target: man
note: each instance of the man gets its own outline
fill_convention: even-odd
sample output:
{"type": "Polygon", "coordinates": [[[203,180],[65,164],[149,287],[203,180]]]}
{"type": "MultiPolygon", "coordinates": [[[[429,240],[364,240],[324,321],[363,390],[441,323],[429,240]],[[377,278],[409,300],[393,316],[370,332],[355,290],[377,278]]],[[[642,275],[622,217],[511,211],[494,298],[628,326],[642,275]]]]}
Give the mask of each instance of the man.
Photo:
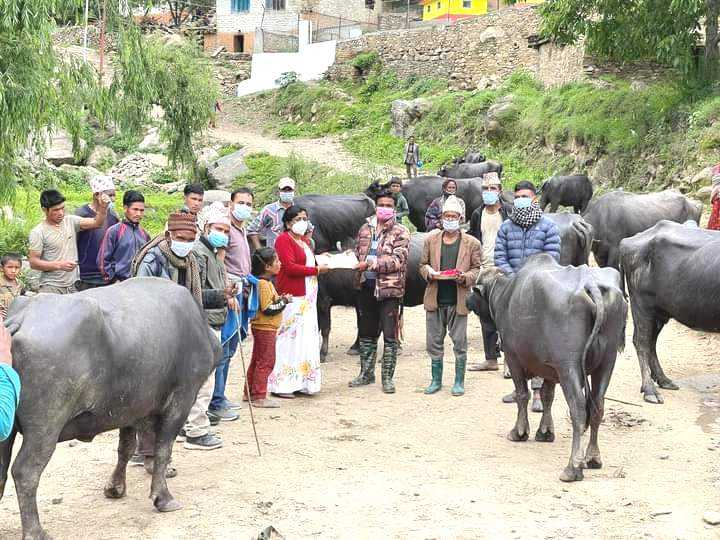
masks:
{"type": "Polygon", "coordinates": [[[137,253],[150,239],[149,235],[140,225],[145,213],[145,200],[142,193],[131,190],[124,193],[123,200],[124,218],[122,222],[110,227],[103,238],[98,255],[98,264],[105,283],[109,284],[118,281],[123,281],[132,277],[132,261],[137,253]]]}
{"type": "MultiPolygon", "coordinates": [[[[226,248],[224,261],[229,282],[242,286],[244,281],[251,272],[250,251],[247,236],[246,225],[251,216],[254,197],[252,191],[246,187],[241,187],[232,193],[229,207],[231,224],[229,230],[229,242],[226,248]]],[[[227,420],[238,418],[234,410],[239,409],[240,405],[229,401],[225,395],[228,376],[229,364],[236,352],[241,336],[237,332],[223,345],[223,357],[215,372],[215,384],[208,414],[218,420],[227,420]]],[[[245,315],[247,310],[245,305],[239,307],[245,315]]]]}
{"type": "MultiPolygon", "coordinates": [[[[133,262],[133,274],[139,277],[157,277],[171,280],[189,289],[198,304],[206,309],[225,307],[230,294],[224,290],[203,289],[204,278],[201,274],[199,262],[193,250],[197,233],[196,216],[189,212],[180,212],[169,215],[167,230],[164,236],[159,236],[141,249],[133,262]]],[[[222,447],[222,440],[209,433],[209,420],[206,413],[214,382],[214,372],[199,391],[185,428],[185,448],[210,450],[222,447]]],[[[151,475],[154,467],[155,435],[151,432],[143,432],[139,437],[138,453],[144,461],[145,470],[151,475]]],[[[171,478],[178,473],[174,468],[168,467],[166,475],[171,478]]],[[[137,464],[137,458],[132,460],[137,464]]]]}
{"type": "Polygon", "coordinates": [[[389,183],[389,188],[395,200],[395,206],[396,218],[399,223],[403,225],[403,219],[409,215],[409,206],[405,197],[401,192],[402,186],[402,181],[396,177],[392,177],[389,183]]]}
{"type": "Polygon", "coordinates": [[[404,161],[406,168],[406,173],[408,178],[417,177],[417,167],[420,160],[420,153],[418,145],[415,142],[415,137],[410,135],[404,149],[404,161]]]}
{"type": "Polygon", "coordinates": [[[184,189],[184,205],[180,212],[190,213],[197,216],[203,207],[204,195],[204,189],[202,184],[187,184],[184,189]]]}
{"type": "MultiPolygon", "coordinates": [[[[560,233],[554,222],[544,216],[536,200],[536,190],[534,185],[527,181],[521,181],[515,187],[514,208],[509,219],[502,224],[497,236],[495,251],[495,266],[506,275],[514,275],[523,265],[529,256],[540,253],[548,253],[559,262],[560,256],[560,233]]],[[[540,389],[542,385],[542,378],[534,377],[531,383],[533,394],[532,411],[537,412],[542,412],[543,408],[540,396],[540,389]]],[[[515,391],[503,398],[503,402],[510,403],[515,402],[515,391]]]]}
{"type": "Polygon", "coordinates": [[[360,290],[358,297],[358,326],[361,368],[360,374],[348,384],[351,388],[375,383],[375,365],[378,340],[381,330],[384,338],[384,346],[382,362],[382,385],[384,393],[395,393],[393,378],[397,360],[398,346],[399,309],[405,288],[405,280],[409,246],[409,231],[395,219],[395,200],[389,191],[383,190],[376,197],[376,215],[360,228],[356,242],[356,253],[359,263],[356,267],[354,282],[355,288],[360,290]]]}
{"type": "Polygon", "coordinates": [[[103,194],[110,198],[106,220],[103,227],[97,229],[82,231],[78,234],[77,239],[80,279],[77,290],[84,290],[107,285],[100,270],[98,256],[100,245],[105,234],[108,229],[118,223],[118,218],[113,209],[116,193],[114,182],[110,176],[96,175],[89,181],[93,196],[92,202],[81,207],[75,212],[76,215],[85,218],[93,218],[97,215],[100,198],[103,194]]]}
{"type": "Polygon", "coordinates": [[[455,357],[455,382],[451,392],[455,396],[464,395],[464,383],[467,354],[467,321],[468,309],[465,302],[469,289],[474,285],[482,265],[482,251],[480,241],[459,229],[462,208],[457,197],[451,196],[444,202],[442,216],[442,230],[436,230],[429,233],[425,240],[420,265],[420,273],[428,282],[424,298],[424,305],[426,312],[426,346],[431,359],[432,382],[425,391],[426,394],[434,394],[442,388],[444,341],[447,334],[451,336],[455,357]]]}
{"type": "Polygon", "coordinates": [[[4,325],[4,319],[0,315],[0,441],[6,440],[10,435],[14,425],[16,408],[19,402],[21,387],[21,383],[18,375],[12,366],[11,343],[11,337],[4,325]]]}
{"type": "Polygon", "coordinates": [[[282,231],[282,218],[286,209],[292,206],[295,196],[296,185],[294,180],[288,177],[280,178],[278,185],[278,200],[265,206],[247,228],[247,234],[255,250],[261,247],[260,236],[264,237],[266,246],[273,247],[276,239],[282,231]]]}
{"type": "Polygon", "coordinates": [[[31,268],[41,272],[40,277],[39,292],[62,294],[77,292],[76,283],[79,279],[77,240],[77,232],[98,229],[105,223],[110,198],[104,193],[99,197],[96,215],[91,218],[65,214],[65,198],[58,190],[50,189],[42,192],[40,196],[40,204],[46,218],[31,230],[29,237],[28,254],[31,268]]]}
{"type": "MultiPolygon", "coordinates": [[[[502,187],[498,174],[493,172],[483,175],[483,204],[474,211],[471,217],[469,233],[481,242],[483,254],[483,267],[488,268],[494,266],[494,256],[497,234],[503,222],[507,219],[512,210],[512,206],[501,201],[502,187]]],[[[472,364],[467,371],[498,371],[499,345],[498,334],[494,324],[481,321],[485,358],[484,363],[472,364]]],[[[509,378],[509,372],[506,367],[507,378],[509,378]]]]}

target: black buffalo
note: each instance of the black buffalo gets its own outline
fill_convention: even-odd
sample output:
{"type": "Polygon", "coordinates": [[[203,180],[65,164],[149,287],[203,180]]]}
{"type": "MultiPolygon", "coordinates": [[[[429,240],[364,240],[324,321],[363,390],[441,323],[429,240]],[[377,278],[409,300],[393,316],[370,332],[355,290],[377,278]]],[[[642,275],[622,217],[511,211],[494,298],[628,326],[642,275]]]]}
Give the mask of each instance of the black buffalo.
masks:
{"type": "Polygon", "coordinates": [[[439,176],[458,179],[463,178],[476,178],[481,177],[485,174],[491,172],[495,172],[502,178],[503,166],[500,162],[489,160],[479,163],[460,163],[449,166],[444,165],[438,172],[439,176]]]}
{"type": "Polygon", "coordinates": [[[720,276],[717,271],[720,260],[720,232],[701,229],[693,224],[683,225],[668,221],[661,221],[653,227],[621,242],[620,247],[621,270],[625,276],[629,293],[634,325],[634,342],[638,357],[642,379],[641,391],[646,402],[663,403],[662,397],[654,385],[653,380],[663,389],[678,389],[676,385],[664,373],[657,355],[657,339],[663,327],[671,318],[693,329],[711,332],[720,332],[720,305],[717,300],[717,293],[720,289],[720,276]]]}
{"type": "Polygon", "coordinates": [[[462,156],[458,157],[453,160],[453,164],[456,165],[462,163],[481,163],[486,161],[486,156],[479,152],[473,150],[469,150],[462,156]]]}
{"type": "Polygon", "coordinates": [[[608,266],[619,269],[619,245],[622,240],[652,227],[661,220],[667,220],[683,223],[688,220],[699,222],[702,211],[702,204],[688,199],[679,193],[672,191],[644,194],[635,194],[622,191],[612,191],[591,202],[583,218],[593,226],[594,238],[592,250],[598,264],[602,267],[608,266]]]}
{"type": "Polygon", "coordinates": [[[530,258],[521,270],[513,277],[502,276],[495,270],[483,272],[467,301],[468,308],[484,319],[494,321],[502,338],[503,347],[516,391],[518,410],[516,424],[507,437],[513,441],[526,441],[530,430],[527,412],[528,396],[527,379],[537,375],[544,378],[541,394],[544,410],[535,439],[539,442],[552,442],[555,437],[551,412],[556,382],[560,384],[569,407],[573,430],[572,452],[569,463],[559,478],[564,481],[583,480],[583,468],[600,468],[602,464],[598,443],[598,430],[604,414],[604,398],[618,353],[623,348],[627,307],[621,290],[619,273],[611,269],[594,269],[584,265],[580,267],[560,266],[548,254],[540,254],[530,258]],[[591,428],[591,436],[585,457],[581,447],[581,438],[589,424],[591,428]]]}
{"type": "Polygon", "coordinates": [[[579,215],[567,213],[549,213],[545,215],[557,225],[560,232],[561,240],[561,247],[560,264],[564,266],[566,265],[579,266],[588,263],[593,237],[593,231],[592,226],[579,215]]]}
{"type": "MultiPolygon", "coordinates": [[[[331,307],[336,306],[357,307],[357,297],[359,292],[354,288],[353,281],[355,271],[347,269],[338,269],[319,276],[319,286],[317,307],[319,327],[322,335],[321,358],[324,362],[327,356],[329,345],[329,336],[331,329],[331,307]]],[[[419,266],[422,253],[424,240],[426,235],[422,233],[416,233],[411,236],[406,277],[406,289],[402,305],[410,307],[422,304],[426,283],[419,273],[419,266]]],[[[350,349],[349,354],[354,354],[357,349],[358,338],[350,349]]]]}
{"type": "Polygon", "coordinates": [[[169,281],[155,278],[137,278],[110,287],[94,289],[67,296],[42,294],[32,298],[19,298],[13,303],[5,323],[12,335],[13,365],[20,375],[22,387],[15,428],[9,439],[0,444],[0,496],[4,490],[16,430],[23,435],[21,446],[12,468],[19,503],[24,539],[48,538],[39,521],[36,498],[40,476],[50,459],[58,442],[75,439],[90,442],[98,433],[120,429],[117,464],[105,489],[106,498],[120,498],[126,494],[126,467],[135,447],[136,429],[152,429],[156,434],[155,463],[150,496],[159,511],[171,511],[181,508],[168,490],[165,475],[175,437],[182,427],[201,387],[217,364],[222,353],[219,341],[210,330],[203,313],[188,290],[169,281]]]}
{"type": "Polygon", "coordinates": [[[556,212],[559,206],[573,207],[575,213],[583,213],[586,209],[593,195],[593,187],[589,177],[582,175],[574,175],[570,176],[556,176],[549,179],[543,183],[540,189],[541,198],[540,205],[544,211],[549,204],[551,213],[556,212]]]}
{"type": "Polygon", "coordinates": [[[320,253],[337,250],[338,241],[343,246],[356,237],[357,233],[367,217],[372,216],[376,209],[373,201],[363,194],[351,195],[328,195],[310,194],[295,198],[295,204],[306,209],[310,220],[314,227],[313,237],[315,252],[320,253]]]}

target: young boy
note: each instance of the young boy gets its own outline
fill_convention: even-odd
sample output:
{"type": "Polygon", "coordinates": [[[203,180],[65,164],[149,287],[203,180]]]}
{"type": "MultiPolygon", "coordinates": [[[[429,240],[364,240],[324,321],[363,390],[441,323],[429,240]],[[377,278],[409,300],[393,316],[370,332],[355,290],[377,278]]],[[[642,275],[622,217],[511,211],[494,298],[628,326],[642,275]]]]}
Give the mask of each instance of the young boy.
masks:
{"type": "Polygon", "coordinates": [[[15,297],[26,294],[23,286],[17,279],[21,269],[21,258],[18,254],[11,253],[3,256],[0,260],[0,265],[2,272],[0,275],[0,314],[3,318],[6,317],[9,306],[15,297]]]}

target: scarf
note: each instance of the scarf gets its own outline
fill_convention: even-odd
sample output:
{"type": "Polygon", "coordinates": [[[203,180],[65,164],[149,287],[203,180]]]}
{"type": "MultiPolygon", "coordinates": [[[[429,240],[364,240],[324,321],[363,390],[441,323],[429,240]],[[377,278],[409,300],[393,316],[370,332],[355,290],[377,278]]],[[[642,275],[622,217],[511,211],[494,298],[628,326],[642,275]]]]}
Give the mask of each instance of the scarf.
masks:
{"type": "Polygon", "coordinates": [[[512,222],[524,229],[528,229],[533,226],[539,221],[543,214],[537,202],[533,202],[530,207],[520,209],[515,207],[510,217],[512,222]]]}
{"type": "Polygon", "coordinates": [[[164,235],[160,234],[142,247],[135,256],[132,262],[132,275],[136,276],[139,265],[151,249],[158,247],[160,251],[166,258],[169,264],[180,270],[186,270],[185,275],[185,285],[191,293],[198,304],[202,307],[202,286],[200,273],[197,261],[193,253],[189,254],[185,259],[178,258],[170,249],[169,243],[166,240],[164,235]]]}

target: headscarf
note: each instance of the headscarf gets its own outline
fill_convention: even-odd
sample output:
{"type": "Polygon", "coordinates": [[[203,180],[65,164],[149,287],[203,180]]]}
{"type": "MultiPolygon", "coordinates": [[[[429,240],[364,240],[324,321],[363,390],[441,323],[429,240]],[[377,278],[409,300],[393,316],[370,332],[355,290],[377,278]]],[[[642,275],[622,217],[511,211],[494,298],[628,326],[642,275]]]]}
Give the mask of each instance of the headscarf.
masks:
{"type": "Polygon", "coordinates": [[[530,207],[526,208],[519,208],[515,207],[510,217],[511,221],[524,229],[528,229],[534,225],[539,221],[543,214],[537,201],[533,201],[530,207]]]}

